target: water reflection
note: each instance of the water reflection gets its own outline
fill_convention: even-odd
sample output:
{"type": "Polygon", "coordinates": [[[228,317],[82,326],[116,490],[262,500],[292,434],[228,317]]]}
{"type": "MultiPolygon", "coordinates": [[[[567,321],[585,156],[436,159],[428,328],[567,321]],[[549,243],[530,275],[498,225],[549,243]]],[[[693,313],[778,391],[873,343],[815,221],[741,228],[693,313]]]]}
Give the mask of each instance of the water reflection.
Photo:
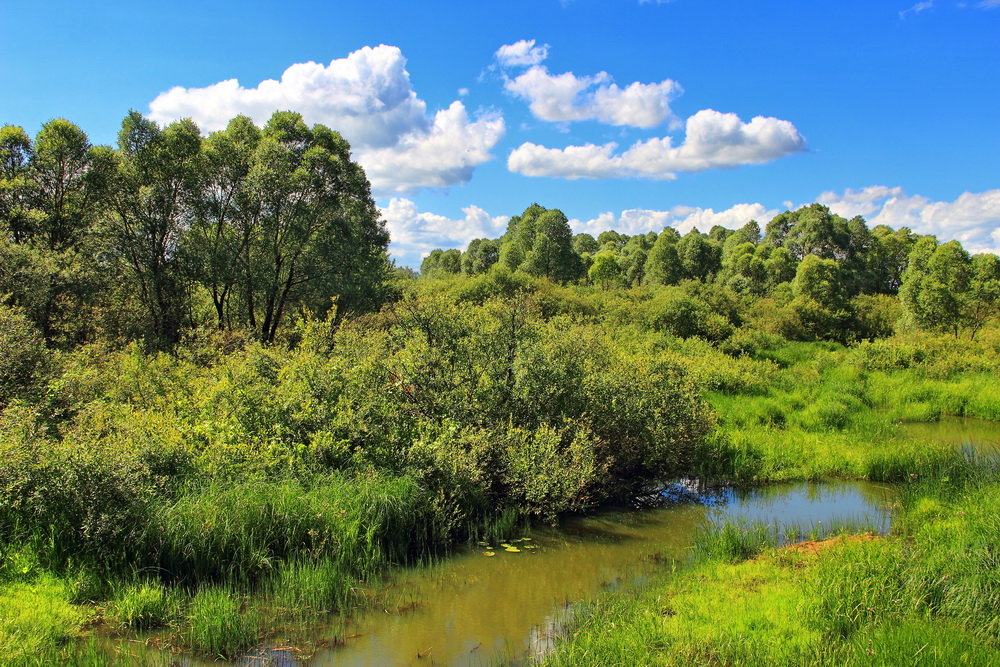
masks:
{"type": "Polygon", "coordinates": [[[404,615],[385,608],[357,616],[345,633],[355,636],[343,646],[318,654],[312,664],[367,665],[451,664],[456,665],[481,665],[543,652],[551,646],[553,634],[574,611],[573,603],[588,600],[608,588],[635,585],[656,566],[688,555],[696,530],[710,523],[747,520],[778,524],[792,523],[805,529],[858,519],[881,530],[888,530],[887,502],[892,498],[891,486],[847,482],[774,486],[745,491],[729,489],[715,492],[709,503],[687,503],[643,511],[613,512],[569,521],[558,529],[540,528],[529,534],[531,547],[512,554],[496,547],[493,558],[484,555],[485,548],[465,552],[427,570],[412,571],[394,584],[401,599],[419,603],[404,615]]]}

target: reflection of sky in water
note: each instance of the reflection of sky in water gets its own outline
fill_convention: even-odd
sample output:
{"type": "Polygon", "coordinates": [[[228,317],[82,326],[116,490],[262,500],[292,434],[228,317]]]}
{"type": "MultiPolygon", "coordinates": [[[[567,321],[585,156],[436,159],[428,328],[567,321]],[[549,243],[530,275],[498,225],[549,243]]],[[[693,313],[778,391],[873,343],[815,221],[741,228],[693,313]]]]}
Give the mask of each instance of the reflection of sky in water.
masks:
{"type": "Polygon", "coordinates": [[[680,502],[652,510],[606,513],[566,521],[558,529],[542,527],[531,531],[533,549],[514,554],[495,549],[496,557],[485,557],[482,549],[472,549],[425,570],[403,572],[398,586],[405,599],[421,602],[414,612],[403,614],[380,612],[363,614],[352,622],[350,632],[360,635],[346,646],[321,653],[313,664],[366,665],[446,664],[469,665],[506,663],[526,655],[538,655],[551,647],[553,636],[577,608],[574,603],[595,598],[601,591],[635,585],[665,563],[688,557],[697,531],[709,522],[745,520],[796,524],[800,528],[812,528],[815,522],[831,523],[863,519],[876,526],[888,526],[884,501],[891,496],[891,488],[869,484],[851,483],[782,485],[749,491],[726,489],[705,490],[688,481],[687,495],[697,494],[701,502],[680,502]]]}
{"type": "Polygon", "coordinates": [[[711,517],[712,523],[735,522],[762,523],[783,526],[792,526],[807,530],[820,524],[828,526],[850,522],[868,526],[885,533],[889,527],[889,518],[884,504],[891,498],[891,487],[870,484],[863,486],[845,483],[798,484],[792,487],[768,487],[734,492],[731,502],[713,510],[711,517]]]}

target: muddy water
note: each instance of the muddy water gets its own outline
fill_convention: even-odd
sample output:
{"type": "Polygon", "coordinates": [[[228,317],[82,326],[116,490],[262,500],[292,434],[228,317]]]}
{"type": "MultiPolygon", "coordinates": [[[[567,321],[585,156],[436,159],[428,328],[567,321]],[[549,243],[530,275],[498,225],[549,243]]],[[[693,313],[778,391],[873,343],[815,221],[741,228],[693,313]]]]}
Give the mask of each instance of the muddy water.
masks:
{"type": "Polygon", "coordinates": [[[330,633],[349,637],[344,645],[318,653],[310,664],[353,665],[487,665],[520,660],[544,652],[551,643],[553,631],[574,612],[575,606],[609,588],[637,585],[651,569],[686,557],[697,529],[713,522],[748,520],[798,525],[807,528],[858,519],[885,531],[888,527],[887,505],[894,495],[889,486],[861,483],[827,483],[776,486],[747,491],[724,490],[690,502],[651,510],[606,513],[565,523],[558,529],[536,529],[525,535],[512,535],[507,543],[519,551],[507,551],[500,543],[469,550],[432,567],[403,573],[391,586],[391,603],[353,618],[346,627],[331,628],[330,633]]]}

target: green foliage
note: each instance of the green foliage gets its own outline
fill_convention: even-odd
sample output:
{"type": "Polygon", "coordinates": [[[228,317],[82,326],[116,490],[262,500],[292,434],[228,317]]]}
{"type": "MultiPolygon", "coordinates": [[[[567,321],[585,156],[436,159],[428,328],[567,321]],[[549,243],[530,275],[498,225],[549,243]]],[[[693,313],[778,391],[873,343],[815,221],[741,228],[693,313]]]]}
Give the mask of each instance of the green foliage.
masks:
{"type": "Polygon", "coordinates": [[[41,335],[26,317],[21,309],[7,306],[0,303],[0,408],[15,399],[27,396],[37,385],[44,371],[48,356],[41,335]]]}

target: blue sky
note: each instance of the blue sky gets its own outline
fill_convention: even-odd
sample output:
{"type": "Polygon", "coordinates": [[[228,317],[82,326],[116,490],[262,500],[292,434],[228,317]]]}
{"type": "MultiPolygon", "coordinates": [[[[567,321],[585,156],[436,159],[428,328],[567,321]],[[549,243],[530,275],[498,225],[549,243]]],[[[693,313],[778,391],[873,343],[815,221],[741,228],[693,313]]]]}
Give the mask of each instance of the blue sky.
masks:
{"type": "Polygon", "coordinates": [[[536,0],[499,3],[296,0],[280,2],[71,3],[3,0],[0,23],[6,27],[0,46],[0,123],[20,124],[33,133],[49,118],[66,117],[81,125],[96,143],[112,143],[123,114],[133,107],[160,121],[191,115],[207,132],[238,112],[264,120],[274,108],[292,108],[343,131],[368,172],[393,236],[393,251],[402,263],[414,265],[429,248],[463,246],[472,237],[498,235],[507,219],[534,201],[566,211],[576,229],[596,232],[611,227],[634,233],[672,224],[682,229],[766,219],[786,206],[821,200],[843,215],[863,214],[871,221],[961,239],[971,251],[1000,249],[1000,0],[883,0],[779,2],[768,0],[536,0]]]}

